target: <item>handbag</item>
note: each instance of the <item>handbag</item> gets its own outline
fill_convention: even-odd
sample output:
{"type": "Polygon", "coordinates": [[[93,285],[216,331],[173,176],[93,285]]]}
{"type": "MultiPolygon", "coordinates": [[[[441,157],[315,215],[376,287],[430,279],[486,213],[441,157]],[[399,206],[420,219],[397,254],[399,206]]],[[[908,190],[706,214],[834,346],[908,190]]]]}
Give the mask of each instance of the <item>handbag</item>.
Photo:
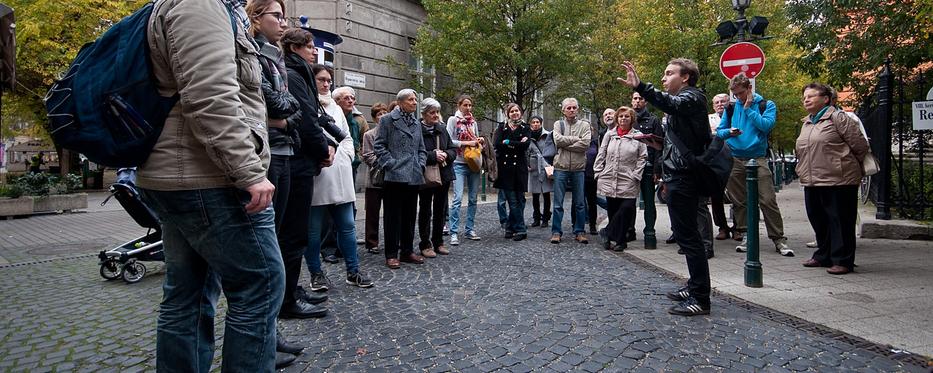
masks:
{"type": "Polygon", "coordinates": [[[553,179],[554,171],[554,166],[550,165],[544,167],[545,172],[548,179],[553,179]]]}
{"type": "Polygon", "coordinates": [[[672,129],[667,133],[674,146],[687,163],[690,169],[694,173],[697,188],[697,192],[700,196],[709,197],[720,195],[724,191],[733,167],[733,162],[731,150],[724,140],[715,135],[700,156],[693,154],[678,137],[672,129]]]}
{"type": "Polygon", "coordinates": [[[371,184],[375,187],[384,187],[384,170],[376,168],[370,168],[370,180],[371,184]]]}
{"type": "Polygon", "coordinates": [[[477,145],[475,146],[469,146],[464,149],[463,154],[466,163],[472,172],[477,173],[481,171],[482,167],[482,145],[477,145]]]}
{"type": "MultiPolygon", "coordinates": [[[[440,164],[426,165],[424,172],[424,183],[421,188],[424,189],[436,187],[443,185],[440,169],[441,167],[446,166],[446,162],[440,164]]],[[[439,137],[435,137],[436,143],[436,149],[440,149],[439,137]]]]}
{"type": "Polygon", "coordinates": [[[880,161],[873,153],[869,152],[864,158],[861,163],[862,167],[863,176],[871,176],[880,172],[880,161]]]}

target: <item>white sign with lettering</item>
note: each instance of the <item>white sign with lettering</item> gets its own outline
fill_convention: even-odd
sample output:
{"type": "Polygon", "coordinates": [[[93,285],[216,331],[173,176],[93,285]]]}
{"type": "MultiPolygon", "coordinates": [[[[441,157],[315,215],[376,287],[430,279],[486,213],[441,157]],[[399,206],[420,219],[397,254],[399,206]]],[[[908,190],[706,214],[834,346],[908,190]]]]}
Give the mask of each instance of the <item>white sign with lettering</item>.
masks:
{"type": "Polygon", "coordinates": [[[912,103],[913,119],[913,130],[926,130],[933,129],[933,101],[918,101],[912,103]]]}
{"type": "Polygon", "coordinates": [[[358,73],[344,71],[344,85],[361,88],[366,88],[366,76],[358,73]]]}

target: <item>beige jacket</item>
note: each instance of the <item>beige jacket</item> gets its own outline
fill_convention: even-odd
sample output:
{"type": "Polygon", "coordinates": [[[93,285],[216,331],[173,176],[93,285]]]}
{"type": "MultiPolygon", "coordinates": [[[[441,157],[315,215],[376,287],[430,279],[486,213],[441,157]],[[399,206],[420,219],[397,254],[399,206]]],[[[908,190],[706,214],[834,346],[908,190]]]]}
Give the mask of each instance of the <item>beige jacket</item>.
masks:
{"type": "Polygon", "coordinates": [[[372,184],[373,169],[374,171],[377,167],[377,158],[373,149],[374,138],[378,135],[378,122],[376,127],[374,126],[362,135],[362,152],[361,154],[363,162],[368,166],[370,172],[366,187],[369,188],[380,188],[372,184]]]}
{"type": "Polygon", "coordinates": [[[795,150],[798,161],[796,171],[803,186],[828,186],[857,185],[861,183],[862,173],[861,161],[869,152],[869,144],[863,135],[857,122],[848,117],[845,113],[830,107],[817,121],[814,125],[808,116],[802,119],[804,123],[796,142],[795,150]]]}
{"type": "Polygon", "coordinates": [[[597,179],[597,193],[606,197],[632,199],[637,198],[640,190],[640,181],[642,177],[642,172],[647,162],[647,146],[633,137],[641,133],[634,129],[621,138],[614,129],[607,132],[601,142],[594,164],[594,174],[597,179]]]}
{"type": "Polygon", "coordinates": [[[270,159],[267,135],[265,104],[260,88],[261,72],[256,47],[247,37],[242,25],[238,25],[235,37],[232,32],[229,13],[220,1],[204,1],[165,0],[156,4],[149,22],[148,38],[154,74],[162,94],[168,96],[180,92],[180,100],[167,118],[162,133],[149,158],[138,170],[138,186],[156,190],[190,190],[232,186],[242,189],[264,180],[270,159]]]}
{"type": "Polygon", "coordinates": [[[554,160],[554,169],[564,171],[584,171],[586,167],[586,151],[589,146],[591,136],[590,123],[584,120],[578,119],[572,126],[564,120],[564,132],[561,128],[561,120],[554,123],[552,133],[555,144],[558,150],[554,160]]]}

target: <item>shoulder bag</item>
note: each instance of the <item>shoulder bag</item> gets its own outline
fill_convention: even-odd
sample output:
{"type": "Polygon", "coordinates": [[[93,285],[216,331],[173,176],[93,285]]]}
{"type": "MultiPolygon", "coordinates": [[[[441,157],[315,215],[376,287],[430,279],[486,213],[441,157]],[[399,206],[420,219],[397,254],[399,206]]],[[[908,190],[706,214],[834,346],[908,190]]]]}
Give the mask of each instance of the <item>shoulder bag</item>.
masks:
{"type": "MultiPolygon", "coordinates": [[[[421,188],[426,189],[441,186],[443,183],[441,175],[440,168],[446,166],[446,162],[438,164],[428,165],[425,166],[424,177],[424,183],[421,188]]],[[[436,143],[436,149],[440,149],[439,137],[435,137],[436,143]]]]}

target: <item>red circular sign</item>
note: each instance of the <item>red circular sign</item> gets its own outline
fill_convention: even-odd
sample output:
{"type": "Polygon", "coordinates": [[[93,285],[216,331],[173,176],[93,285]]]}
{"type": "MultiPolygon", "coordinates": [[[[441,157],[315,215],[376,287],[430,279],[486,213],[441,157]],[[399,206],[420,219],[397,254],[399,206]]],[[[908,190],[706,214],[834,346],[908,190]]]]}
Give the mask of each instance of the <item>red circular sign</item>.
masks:
{"type": "Polygon", "coordinates": [[[740,73],[745,73],[748,78],[753,79],[757,77],[763,69],[765,64],[765,56],[761,48],[752,43],[745,42],[741,42],[729,46],[722,54],[720,60],[720,68],[723,75],[729,79],[740,73]]]}

